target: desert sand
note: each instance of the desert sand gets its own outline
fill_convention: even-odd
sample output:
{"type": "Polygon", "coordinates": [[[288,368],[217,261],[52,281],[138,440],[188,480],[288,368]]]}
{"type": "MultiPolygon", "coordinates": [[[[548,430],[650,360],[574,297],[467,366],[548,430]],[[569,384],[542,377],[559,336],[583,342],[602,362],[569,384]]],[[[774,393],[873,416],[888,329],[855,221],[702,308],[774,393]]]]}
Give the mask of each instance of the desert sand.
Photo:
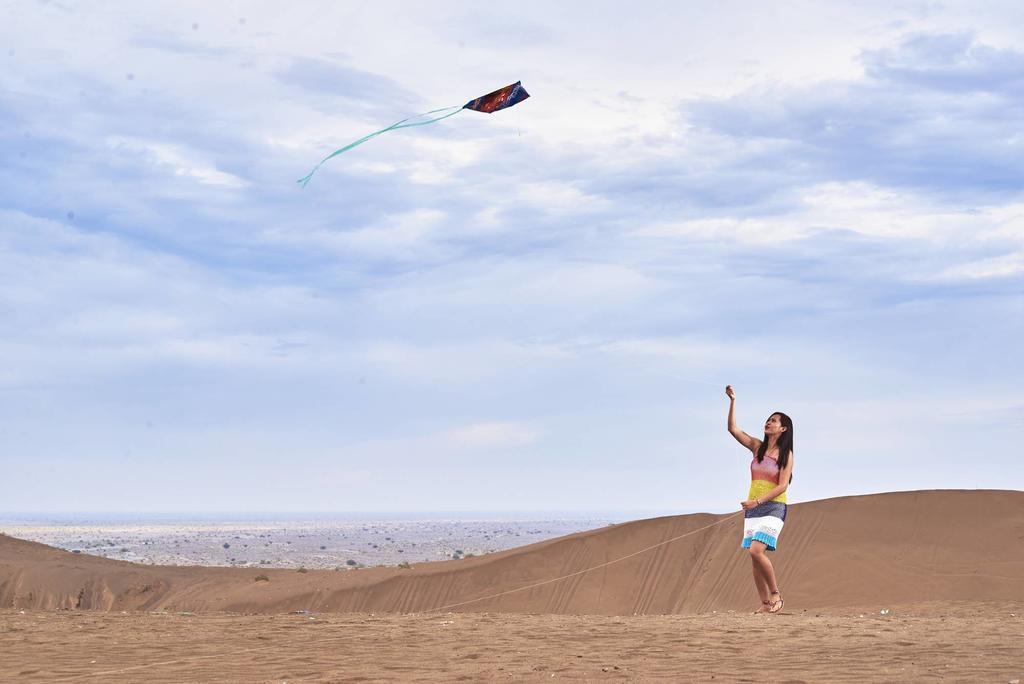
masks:
{"type": "Polygon", "coordinates": [[[173,681],[596,679],[879,681],[934,679],[1010,682],[1024,674],[1024,491],[957,491],[899,492],[793,504],[775,561],[786,605],[781,615],[749,615],[757,605],[748,558],[738,548],[742,519],[733,515],[694,514],[623,523],[485,556],[399,568],[371,568],[345,572],[146,566],[67,552],[9,537],[0,538],[0,680],[173,681]],[[695,533],[623,560],[556,582],[547,581],[615,560],[689,532],[695,533]]]}

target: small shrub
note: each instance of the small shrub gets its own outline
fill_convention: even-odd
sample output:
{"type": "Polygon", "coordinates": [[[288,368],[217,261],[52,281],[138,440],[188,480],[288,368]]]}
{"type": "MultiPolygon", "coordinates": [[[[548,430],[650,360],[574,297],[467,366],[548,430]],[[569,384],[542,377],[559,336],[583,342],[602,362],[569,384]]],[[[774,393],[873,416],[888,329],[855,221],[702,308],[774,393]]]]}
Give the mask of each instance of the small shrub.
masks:
{"type": "Polygon", "coordinates": [[[225,542],[224,544],[222,545],[224,549],[226,549],[230,548],[230,544],[225,542]]]}
{"type": "Polygon", "coordinates": [[[256,582],[265,581],[269,582],[270,578],[266,575],[265,574],[261,574],[256,576],[254,581],[256,582]]]}
{"type": "Polygon", "coordinates": [[[403,569],[411,569],[411,566],[409,562],[405,562],[403,561],[397,565],[398,568],[403,569]]]}
{"type": "Polygon", "coordinates": [[[305,567],[301,567],[299,568],[298,568],[297,572],[302,573],[307,573],[308,571],[305,567]]]}
{"type": "Polygon", "coordinates": [[[346,561],[346,565],[349,566],[353,566],[357,565],[357,562],[354,560],[350,559],[346,561]]]}

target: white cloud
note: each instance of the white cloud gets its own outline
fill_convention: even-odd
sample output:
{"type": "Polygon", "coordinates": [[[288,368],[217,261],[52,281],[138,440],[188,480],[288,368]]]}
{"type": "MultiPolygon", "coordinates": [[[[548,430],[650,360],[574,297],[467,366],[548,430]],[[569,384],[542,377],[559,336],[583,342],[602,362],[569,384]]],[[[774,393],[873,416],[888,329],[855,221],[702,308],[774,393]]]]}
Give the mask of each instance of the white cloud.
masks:
{"type": "Polygon", "coordinates": [[[155,164],[168,168],[176,176],[191,178],[202,184],[237,189],[246,187],[247,182],[237,176],[216,169],[209,161],[203,160],[199,154],[174,144],[115,136],[107,138],[106,145],[114,152],[130,151],[142,153],[155,164]]]}
{"type": "Polygon", "coordinates": [[[918,260],[902,271],[901,278],[912,282],[962,278],[1004,277],[1020,271],[1020,253],[1015,251],[992,257],[977,258],[978,249],[1009,250],[1024,243],[1024,217],[1020,204],[985,206],[952,206],[925,193],[891,189],[864,182],[829,182],[794,191],[794,199],[788,210],[774,215],[751,218],[729,217],[658,221],[634,230],[633,234],[640,237],[707,241],[716,243],[767,246],[788,242],[793,243],[830,231],[849,231],[864,237],[889,241],[895,248],[911,249],[916,244],[929,252],[931,258],[918,260]]]}
{"type": "Polygon", "coordinates": [[[280,244],[309,249],[327,249],[340,255],[370,259],[380,259],[397,262],[423,260],[436,257],[444,253],[444,244],[449,238],[449,218],[444,211],[424,208],[380,217],[373,224],[349,229],[307,228],[300,225],[291,225],[264,229],[261,233],[262,239],[269,244],[280,244]]]}
{"type": "Polygon", "coordinates": [[[527,183],[516,188],[511,198],[513,202],[520,202],[553,216],[597,214],[606,211],[610,206],[610,202],[605,198],[587,193],[569,183],[563,182],[546,182],[544,183],[527,183]]]}
{"type": "Polygon", "coordinates": [[[411,383],[429,383],[447,387],[473,385],[481,382],[516,376],[517,369],[530,368],[537,370],[563,361],[571,357],[571,352],[558,345],[541,343],[518,343],[501,339],[488,339],[475,336],[471,340],[446,344],[425,342],[419,344],[382,341],[372,341],[351,352],[369,367],[392,378],[411,383]]]}
{"type": "Polygon", "coordinates": [[[528,425],[515,422],[487,422],[473,424],[451,429],[444,434],[445,440],[451,445],[462,449],[485,450],[527,446],[536,442],[539,435],[537,430],[528,425]]]}
{"type": "Polygon", "coordinates": [[[444,212],[433,209],[420,209],[409,212],[384,217],[375,225],[344,232],[336,235],[334,241],[345,248],[370,255],[392,255],[416,257],[408,252],[418,247],[424,247],[433,242],[437,242],[438,233],[444,230],[447,217],[444,212]]]}
{"type": "Polygon", "coordinates": [[[646,357],[655,358],[675,365],[717,368],[725,366],[751,366],[765,361],[765,353],[757,348],[756,343],[746,342],[731,342],[719,340],[666,337],[660,338],[625,338],[603,343],[598,346],[600,350],[608,353],[633,357],[646,357]]]}
{"type": "Polygon", "coordinates": [[[1024,273],[1024,250],[1013,253],[991,258],[973,261],[948,268],[937,275],[935,280],[975,280],[993,278],[1002,278],[1009,277],[1024,273]]]}

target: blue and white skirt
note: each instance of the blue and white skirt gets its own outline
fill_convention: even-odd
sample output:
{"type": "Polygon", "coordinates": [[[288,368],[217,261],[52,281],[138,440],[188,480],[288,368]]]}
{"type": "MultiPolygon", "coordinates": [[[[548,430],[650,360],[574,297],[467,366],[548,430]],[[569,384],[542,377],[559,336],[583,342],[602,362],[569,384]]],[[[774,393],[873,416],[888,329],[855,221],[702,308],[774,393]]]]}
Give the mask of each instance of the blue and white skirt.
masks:
{"type": "Polygon", "coordinates": [[[747,549],[754,540],[764,543],[769,551],[777,551],[777,543],[786,518],[788,504],[775,501],[768,501],[745,511],[744,528],[744,534],[741,547],[747,549]]]}

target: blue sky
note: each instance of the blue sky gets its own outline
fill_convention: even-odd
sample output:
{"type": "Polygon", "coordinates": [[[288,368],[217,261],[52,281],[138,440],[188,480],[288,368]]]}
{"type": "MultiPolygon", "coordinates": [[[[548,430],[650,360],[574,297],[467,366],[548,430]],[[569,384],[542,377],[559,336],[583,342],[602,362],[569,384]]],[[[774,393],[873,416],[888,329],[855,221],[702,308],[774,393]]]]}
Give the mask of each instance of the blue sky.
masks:
{"type": "Polygon", "coordinates": [[[785,410],[795,420],[796,468],[790,500],[925,488],[1022,488],[1024,284],[1024,6],[1013,2],[716,3],[403,3],[110,3],[4,2],[0,49],[0,457],[9,486],[0,511],[733,510],[746,492],[748,458],[725,431],[725,383],[736,386],[741,426],[755,435],[771,410],[785,410]],[[521,78],[532,98],[493,116],[466,112],[431,127],[386,134],[326,164],[304,191],[295,184],[325,153],[412,113],[457,104],[521,78]]]}

